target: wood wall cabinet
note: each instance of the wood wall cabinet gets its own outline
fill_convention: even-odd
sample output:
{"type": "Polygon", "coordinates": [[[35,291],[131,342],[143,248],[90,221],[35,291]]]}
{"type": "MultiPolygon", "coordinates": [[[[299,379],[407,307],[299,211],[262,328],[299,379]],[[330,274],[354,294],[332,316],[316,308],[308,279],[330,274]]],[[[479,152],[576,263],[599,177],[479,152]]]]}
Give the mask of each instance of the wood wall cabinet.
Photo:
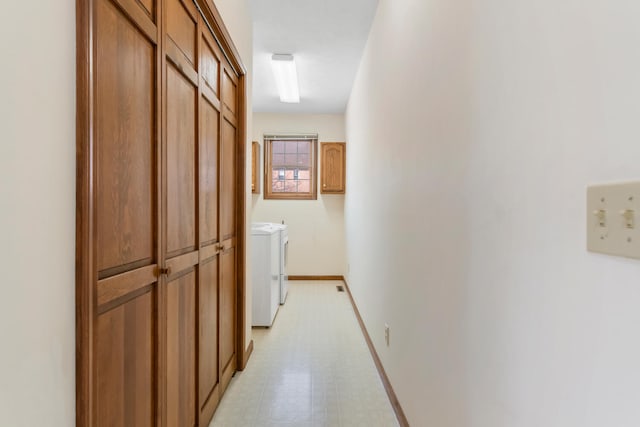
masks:
{"type": "Polygon", "coordinates": [[[257,141],[253,141],[252,146],[252,194],[260,194],[260,178],[259,180],[260,172],[260,145],[257,141]]]}
{"type": "Polygon", "coordinates": [[[321,143],[321,193],[326,194],[344,194],[346,189],[346,144],[341,142],[333,143],[321,143]]]}
{"type": "Polygon", "coordinates": [[[76,263],[77,327],[77,426],[193,427],[207,426],[233,373],[244,366],[244,267],[245,71],[214,6],[201,0],[88,0],[77,2],[78,89],[77,156],[77,259],[76,263]]]}

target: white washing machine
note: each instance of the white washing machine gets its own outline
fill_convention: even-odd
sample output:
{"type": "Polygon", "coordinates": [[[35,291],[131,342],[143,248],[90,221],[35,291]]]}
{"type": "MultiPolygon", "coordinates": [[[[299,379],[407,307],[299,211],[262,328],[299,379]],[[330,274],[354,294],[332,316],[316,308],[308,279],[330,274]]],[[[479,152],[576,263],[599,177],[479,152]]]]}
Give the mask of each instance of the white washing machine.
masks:
{"type": "Polygon", "coordinates": [[[273,323],[280,304],[280,268],[281,236],[280,229],[268,226],[252,227],[252,325],[270,327],[273,323]]]}
{"type": "Polygon", "coordinates": [[[287,272],[288,254],[288,246],[289,242],[288,235],[288,227],[284,224],[259,222],[261,223],[252,223],[252,229],[262,228],[263,227],[271,227],[277,229],[280,235],[280,254],[279,263],[280,265],[279,270],[280,304],[284,304],[288,293],[288,276],[287,272]]]}

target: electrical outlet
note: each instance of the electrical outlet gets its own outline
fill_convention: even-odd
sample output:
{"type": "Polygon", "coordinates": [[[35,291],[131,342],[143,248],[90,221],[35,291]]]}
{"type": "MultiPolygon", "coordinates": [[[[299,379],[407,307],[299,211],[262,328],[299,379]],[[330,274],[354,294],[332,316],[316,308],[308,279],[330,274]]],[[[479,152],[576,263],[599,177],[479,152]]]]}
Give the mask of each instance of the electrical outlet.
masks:
{"type": "Polygon", "coordinates": [[[388,348],[390,345],[390,329],[388,324],[385,324],[385,341],[388,348]]]}

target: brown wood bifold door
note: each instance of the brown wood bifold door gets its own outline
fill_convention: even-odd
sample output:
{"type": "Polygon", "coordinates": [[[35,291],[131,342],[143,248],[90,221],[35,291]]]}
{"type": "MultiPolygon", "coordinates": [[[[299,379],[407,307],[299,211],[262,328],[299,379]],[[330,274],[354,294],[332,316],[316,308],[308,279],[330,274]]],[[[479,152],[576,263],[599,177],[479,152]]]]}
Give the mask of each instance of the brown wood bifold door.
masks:
{"type": "Polygon", "coordinates": [[[197,325],[197,289],[199,277],[198,218],[197,146],[199,133],[198,106],[198,84],[197,73],[194,68],[197,40],[197,12],[193,6],[178,0],[165,0],[166,24],[167,31],[164,40],[164,124],[165,124],[164,171],[165,182],[163,195],[166,212],[164,251],[163,255],[166,263],[166,364],[163,368],[166,379],[166,427],[196,427],[199,413],[196,400],[197,368],[196,345],[197,325]]]}
{"type": "Polygon", "coordinates": [[[221,71],[223,115],[221,134],[221,139],[220,234],[222,251],[221,256],[220,309],[220,342],[219,351],[221,379],[221,385],[223,390],[227,387],[233,373],[236,369],[237,360],[236,349],[236,300],[237,290],[235,286],[236,280],[236,258],[237,234],[236,213],[233,209],[239,196],[237,178],[238,174],[237,165],[238,142],[237,131],[237,79],[228,66],[224,65],[221,71]]]}
{"type": "Polygon", "coordinates": [[[202,0],[123,0],[78,0],[78,149],[77,282],[77,426],[184,427],[207,426],[235,370],[243,368],[243,306],[244,221],[237,220],[244,215],[244,99],[245,71],[214,6],[202,0]]]}
{"type": "Polygon", "coordinates": [[[158,175],[156,160],[158,155],[157,125],[158,121],[157,100],[157,40],[154,36],[155,24],[140,6],[134,3],[124,7],[109,0],[97,0],[95,4],[95,68],[99,71],[94,78],[95,114],[94,132],[95,198],[94,218],[96,231],[95,258],[95,283],[87,286],[95,286],[94,355],[96,399],[93,426],[155,426],[157,403],[156,367],[158,339],[158,324],[156,316],[158,301],[157,201],[158,175]]]}
{"type": "Polygon", "coordinates": [[[219,215],[220,175],[220,121],[219,78],[221,54],[207,29],[201,25],[199,39],[199,57],[200,97],[199,101],[200,127],[199,175],[200,195],[200,266],[199,289],[199,400],[200,422],[201,426],[207,426],[220,399],[219,343],[220,257],[219,215]]]}

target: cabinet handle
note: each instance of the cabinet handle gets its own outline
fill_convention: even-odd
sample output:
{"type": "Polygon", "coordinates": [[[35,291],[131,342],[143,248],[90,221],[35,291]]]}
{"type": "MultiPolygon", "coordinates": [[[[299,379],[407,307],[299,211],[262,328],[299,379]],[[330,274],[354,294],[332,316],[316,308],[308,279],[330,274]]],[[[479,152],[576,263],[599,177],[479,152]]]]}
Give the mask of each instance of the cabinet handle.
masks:
{"type": "Polygon", "coordinates": [[[164,275],[168,276],[171,275],[171,268],[169,267],[165,268],[160,268],[159,271],[159,275],[164,275]]]}

